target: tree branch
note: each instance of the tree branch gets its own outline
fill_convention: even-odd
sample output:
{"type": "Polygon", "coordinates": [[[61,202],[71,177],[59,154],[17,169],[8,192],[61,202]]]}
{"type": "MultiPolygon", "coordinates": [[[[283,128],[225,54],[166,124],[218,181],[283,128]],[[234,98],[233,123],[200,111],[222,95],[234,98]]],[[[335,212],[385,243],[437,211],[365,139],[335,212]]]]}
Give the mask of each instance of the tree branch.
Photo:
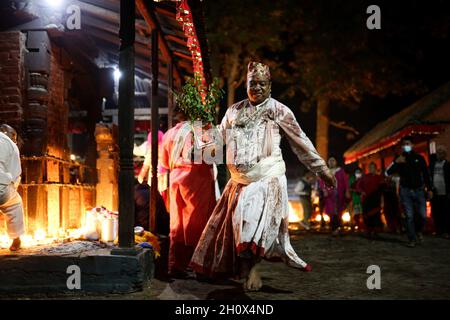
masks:
{"type": "Polygon", "coordinates": [[[239,65],[239,54],[237,50],[238,49],[234,49],[232,54],[229,56],[230,62],[229,60],[230,66],[230,68],[228,72],[228,83],[233,84],[237,81],[237,79],[239,76],[239,69],[238,71],[239,65]]]}
{"type": "Polygon", "coordinates": [[[235,88],[236,88],[240,87],[242,83],[246,80],[246,74],[245,70],[242,70],[241,72],[241,76],[239,80],[236,82],[235,83],[235,88]]]}
{"type": "Polygon", "coordinates": [[[345,121],[338,122],[330,121],[330,125],[331,125],[337,128],[352,132],[353,133],[356,135],[357,135],[361,134],[356,129],[349,125],[345,123],[345,121]]]}

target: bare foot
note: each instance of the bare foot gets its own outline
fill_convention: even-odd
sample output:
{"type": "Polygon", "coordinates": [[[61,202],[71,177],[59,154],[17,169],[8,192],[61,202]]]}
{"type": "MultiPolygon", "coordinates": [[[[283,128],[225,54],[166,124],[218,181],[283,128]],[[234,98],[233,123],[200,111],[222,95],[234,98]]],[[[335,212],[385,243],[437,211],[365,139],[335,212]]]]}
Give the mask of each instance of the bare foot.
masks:
{"type": "Polygon", "coordinates": [[[246,281],[244,284],[244,290],[249,291],[257,291],[261,289],[262,285],[262,281],[256,264],[251,270],[249,276],[248,276],[246,281]]]}

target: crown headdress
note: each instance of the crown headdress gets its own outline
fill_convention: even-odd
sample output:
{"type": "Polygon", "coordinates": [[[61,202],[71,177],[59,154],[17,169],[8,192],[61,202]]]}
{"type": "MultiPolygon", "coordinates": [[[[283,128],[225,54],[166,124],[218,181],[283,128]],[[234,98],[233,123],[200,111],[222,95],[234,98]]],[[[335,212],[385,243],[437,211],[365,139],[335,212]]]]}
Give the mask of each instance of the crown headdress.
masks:
{"type": "Polygon", "coordinates": [[[250,77],[257,75],[263,77],[270,79],[270,71],[268,66],[260,62],[255,62],[253,61],[249,63],[248,66],[247,78],[250,77]]]}

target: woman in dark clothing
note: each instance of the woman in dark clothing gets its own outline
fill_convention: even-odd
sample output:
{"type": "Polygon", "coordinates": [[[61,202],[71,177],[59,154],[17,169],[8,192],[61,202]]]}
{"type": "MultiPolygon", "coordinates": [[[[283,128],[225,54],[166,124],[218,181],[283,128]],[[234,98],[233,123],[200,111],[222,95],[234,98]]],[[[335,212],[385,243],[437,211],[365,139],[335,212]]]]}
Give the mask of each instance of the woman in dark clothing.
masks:
{"type": "MultiPolygon", "coordinates": [[[[140,226],[147,230],[148,230],[149,226],[150,208],[150,186],[146,183],[140,184],[136,179],[135,184],[135,226],[140,226]]],[[[160,193],[157,193],[157,201],[156,224],[156,233],[159,235],[163,235],[168,236],[169,232],[169,215],[166,210],[165,206],[164,201],[160,193]]]]}
{"type": "Polygon", "coordinates": [[[357,182],[356,189],[361,193],[362,199],[363,218],[370,238],[376,236],[376,231],[384,226],[381,220],[381,209],[382,187],[384,180],[382,176],[376,173],[377,169],[375,163],[371,162],[369,165],[369,173],[360,178],[357,182]]]}
{"type": "Polygon", "coordinates": [[[399,198],[397,192],[396,179],[399,179],[394,177],[389,177],[386,182],[385,188],[383,188],[383,212],[386,219],[387,226],[390,232],[401,233],[402,229],[401,215],[399,198]]]}

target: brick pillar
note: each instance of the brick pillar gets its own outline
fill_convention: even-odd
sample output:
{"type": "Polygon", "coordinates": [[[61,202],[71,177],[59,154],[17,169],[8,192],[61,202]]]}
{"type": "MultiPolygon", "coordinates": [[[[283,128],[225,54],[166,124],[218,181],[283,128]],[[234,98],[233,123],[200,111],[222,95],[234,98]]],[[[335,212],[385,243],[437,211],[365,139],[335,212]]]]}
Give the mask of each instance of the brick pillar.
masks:
{"type": "MultiPolygon", "coordinates": [[[[0,123],[7,123],[16,129],[19,134],[19,141],[21,141],[21,130],[23,123],[23,101],[24,79],[24,70],[23,65],[25,50],[24,51],[25,35],[19,31],[13,31],[9,32],[0,32],[0,123]]],[[[4,231],[3,215],[0,216],[0,233],[4,231]]]]}
{"type": "Polygon", "coordinates": [[[118,178],[117,174],[118,168],[117,153],[113,136],[111,130],[107,125],[97,124],[95,134],[97,144],[98,160],[97,158],[98,181],[96,189],[96,204],[104,206],[109,210],[118,211],[118,178]]]}

